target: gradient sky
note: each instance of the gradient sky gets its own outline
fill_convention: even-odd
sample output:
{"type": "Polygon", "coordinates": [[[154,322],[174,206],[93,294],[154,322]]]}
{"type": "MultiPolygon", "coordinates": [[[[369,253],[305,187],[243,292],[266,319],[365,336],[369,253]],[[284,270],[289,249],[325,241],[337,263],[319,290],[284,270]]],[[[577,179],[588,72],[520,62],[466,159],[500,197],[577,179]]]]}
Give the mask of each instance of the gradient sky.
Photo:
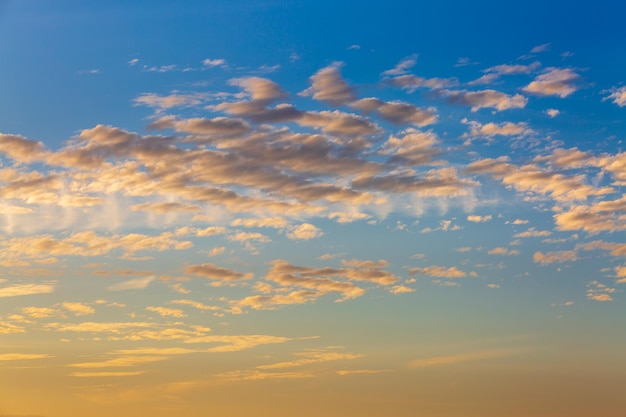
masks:
{"type": "Polygon", "coordinates": [[[623,417],[626,404],[626,149],[626,3],[613,1],[382,1],[142,1],[0,0],[0,417],[218,416],[623,417]]]}

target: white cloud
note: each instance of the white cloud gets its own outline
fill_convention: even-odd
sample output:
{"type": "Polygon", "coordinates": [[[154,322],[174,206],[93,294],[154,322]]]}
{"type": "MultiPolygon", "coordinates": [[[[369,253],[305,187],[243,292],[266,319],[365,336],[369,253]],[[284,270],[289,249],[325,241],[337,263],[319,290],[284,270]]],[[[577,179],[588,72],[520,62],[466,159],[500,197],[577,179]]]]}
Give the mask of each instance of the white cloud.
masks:
{"type": "Polygon", "coordinates": [[[309,223],[304,223],[290,229],[286,234],[289,239],[296,240],[307,240],[319,237],[323,235],[323,233],[320,229],[313,225],[309,223]]]}
{"type": "Polygon", "coordinates": [[[571,69],[547,68],[544,73],[539,75],[529,84],[523,88],[523,91],[540,96],[550,96],[555,95],[564,98],[572,94],[580,88],[580,75],[575,72],[571,69]]]}
{"type": "Polygon", "coordinates": [[[626,86],[625,86],[618,88],[614,88],[610,90],[611,94],[603,99],[603,101],[610,100],[612,100],[612,102],[620,107],[622,107],[626,106],[626,86]]]}
{"type": "Polygon", "coordinates": [[[226,65],[226,60],[224,59],[211,59],[207,58],[202,61],[203,66],[208,67],[219,67],[217,66],[225,67],[226,65]]]}
{"type": "Polygon", "coordinates": [[[145,289],[152,282],[157,278],[154,276],[146,276],[148,277],[137,278],[122,282],[112,285],[107,288],[110,291],[117,291],[138,290],[145,289]]]}
{"type": "Polygon", "coordinates": [[[163,317],[170,317],[183,318],[188,316],[182,310],[157,306],[150,306],[145,309],[156,313],[163,317]]]}
{"type": "Polygon", "coordinates": [[[529,51],[532,53],[538,53],[547,51],[550,49],[551,45],[550,43],[543,43],[545,44],[541,44],[534,47],[529,51]]]}
{"type": "Polygon", "coordinates": [[[416,65],[418,54],[414,54],[399,62],[393,69],[387,70],[382,73],[382,75],[387,76],[394,76],[406,74],[410,68],[416,65]]]}
{"type": "Polygon", "coordinates": [[[81,316],[94,314],[95,310],[94,308],[79,302],[63,302],[61,305],[63,308],[71,312],[76,316],[81,316]]]}
{"type": "Polygon", "coordinates": [[[311,96],[315,99],[337,106],[341,105],[348,104],[356,99],[353,88],[348,85],[342,77],[339,70],[343,64],[339,62],[336,62],[331,65],[321,69],[317,73],[310,77],[311,87],[299,94],[303,96],[311,96]]]}
{"type": "Polygon", "coordinates": [[[477,222],[475,223],[486,222],[492,220],[492,215],[481,216],[477,215],[469,215],[468,217],[467,215],[467,220],[471,222],[477,222]]]}
{"type": "Polygon", "coordinates": [[[529,100],[520,94],[511,95],[490,89],[478,91],[452,91],[448,90],[441,92],[446,96],[449,103],[454,104],[466,105],[471,107],[471,111],[475,112],[482,108],[493,108],[500,111],[517,108],[524,108],[529,100]]]}
{"type": "Polygon", "coordinates": [[[7,297],[23,296],[27,295],[40,294],[50,293],[54,292],[56,284],[16,284],[4,287],[0,287],[0,298],[7,297]]]}
{"type": "Polygon", "coordinates": [[[561,112],[557,109],[547,109],[545,112],[549,117],[553,118],[559,115],[560,113],[561,112]]]}

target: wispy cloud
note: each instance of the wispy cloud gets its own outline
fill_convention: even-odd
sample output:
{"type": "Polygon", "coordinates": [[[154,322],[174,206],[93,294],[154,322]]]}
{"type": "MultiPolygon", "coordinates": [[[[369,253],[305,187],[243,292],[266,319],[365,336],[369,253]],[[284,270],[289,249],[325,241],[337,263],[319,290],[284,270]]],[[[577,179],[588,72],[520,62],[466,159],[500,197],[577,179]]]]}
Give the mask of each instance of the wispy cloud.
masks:
{"type": "Polygon", "coordinates": [[[410,362],[408,366],[411,369],[416,369],[439,366],[443,366],[469,362],[478,361],[484,361],[523,354],[528,351],[525,349],[496,349],[492,350],[486,350],[449,355],[416,359],[410,362]]]}
{"type": "Polygon", "coordinates": [[[0,287],[0,298],[5,297],[11,297],[51,293],[55,291],[56,283],[49,284],[16,284],[4,287],[0,287]]]}

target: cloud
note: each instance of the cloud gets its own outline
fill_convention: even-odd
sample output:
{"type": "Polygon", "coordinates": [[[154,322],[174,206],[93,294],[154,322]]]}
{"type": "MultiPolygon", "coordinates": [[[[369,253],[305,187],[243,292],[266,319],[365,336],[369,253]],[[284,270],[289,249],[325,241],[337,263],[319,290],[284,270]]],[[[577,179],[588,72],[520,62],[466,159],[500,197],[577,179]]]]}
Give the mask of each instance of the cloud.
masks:
{"type": "Polygon", "coordinates": [[[233,371],[217,374],[215,376],[232,381],[253,381],[271,379],[297,379],[314,377],[314,375],[309,373],[297,372],[262,372],[258,370],[248,370],[244,371],[233,371]]]}
{"type": "Polygon", "coordinates": [[[351,107],[367,114],[375,112],[387,121],[396,124],[412,124],[418,126],[424,126],[432,124],[437,121],[437,115],[433,108],[425,110],[417,107],[411,104],[400,101],[385,102],[376,98],[364,98],[350,104],[351,107]]]}
{"type": "Polygon", "coordinates": [[[534,131],[528,127],[527,123],[521,122],[517,123],[507,122],[499,123],[501,124],[490,122],[484,124],[474,121],[470,121],[463,118],[462,122],[470,125],[470,132],[467,133],[467,136],[472,137],[484,136],[485,137],[492,137],[497,135],[504,136],[515,136],[528,135],[534,133],[534,131]]]}
{"type": "Polygon", "coordinates": [[[183,343],[195,344],[199,343],[214,344],[218,344],[218,346],[203,349],[204,352],[211,352],[215,353],[220,352],[235,352],[250,349],[258,346],[270,344],[280,344],[295,340],[291,338],[267,335],[206,335],[198,337],[186,339],[183,343]]]}
{"type": "Polygon", "coordinates": [[[203,66],[208,67],[224,67],[227,65],[225,59],[211,59],[207,58],[202,61],[203,66]]]}
{"type": "Polygon", "coordinates": [[[344,268],[319,268],[293,265],[283,260],[275,260],[265,277],[266,283],[262,283],[255,286],[263,295],[250,296],[240,299],[230,301],[232,313],[239,314],[246,308],[251,308],[257,310],[272,310],[278,306],[309,303],[325,295],[332,293],[338,293],[342,296],[336,301],[344,301],[360,297],[367,291],[363,287],[357,286],[354,282],[366,283],[387,286],[398,282],[399,278],[393,274],[381,269],[387,265],[386,261],[352,260],[346,260],[342,261],[344,268]],[[278,284],[278,288],[274,287],[268,283],[278,284]]]}
{"type": "Polygon", "coordinates": [[[510,95],[490,89],[478,91],[456,91],[446,90],[441,93],[447,98],[448,103],[470,106],[473,113],[482,108],[493,108],[500,111],[517,108],[524,108],[529,100],[520,94],[510,95]]]}
{"type": "Polygon", "coordinates": [[[497,349],[493,350],[487,350],[443,356],[438,356],[413,360],[408,365],[410,369],[416,369],[428,367],[448,365],[469,362],[486,360],[505,357],[522,354],[527,351],[524,349],[497,349]]]}
{"type": "Polygon", "coordinates": [[[399,88],[413,92],[421,88],[425,88],[431,90],[440,90],[457,86],[459,83],[456,78],[429,78],[429,79],[412,75],[400,75],[386,82],[399,88]]]}
{"type": "Polygon", "coordinates": [[[30,317],[37,318],[44,318],[51,317],[59,313],[58,311],[52,308],[42,307],[23,307],[21,309],[22,313],[30,317]]]}
{"type": "MultiPolygon", "coordinates": [[[[219,135],[228,136],[245,134],[251,130],[250,126],[242,119],[223,117],[203,118],[178,119],[173,116],[165,116],[147,125],[148,128],[161,130],[168,129],[173,129],[178,132],[190,133],[201,135],[219,135]]],[[[201,141],[201,138],[194,138],[195,141],[201,141]]]]}
{"type": "Polygon", "coordinates": [[[441,150],[439,146],[440,140],[433,131],[423,132],[409,128],[400,133],[404,135],[391,136],[378,152],[384,155],[391,155],[391,162],[404,162],[413,166],[422,164],[426,164],[434,162],[434,157],[440,154],[441,150]]]}
{"type": "Polygon", "coordinates": [[[149,277],[137,278],[122,282],[112,285],[107,288],[110,291],[117,291],[138,290],[145,289],[152,282],[157,278],[154,276],[147,276],[149,277]]]}
{"type": "Polygon", "coordinates": [[[551,46],[551,43],[543,43],[545,44],[541,44],[534,47],[529,51],[532,53],[539,53],[544,52],[549,50],[551,46]]]}
{"type": "Polygon", "coordinates": [[[467,276],[467,274],[455,267],[429,266],[427,267],[417,267],[409,269],[409,274],[414,275],[420,274],[437,277],[446,278],[462,278],[467,276]]]}
{"type": "Polygon", "coordinates": [[[402,75],[408,72],[408,70],[416,64],[418,56],[417,54],[413,54],[399,62],[393,69],[387,70],[382,73],[383,76],[393,76],[402,75]]]}
{"type": "Polygon", "coordinates": [[[146,203],[138,204],[130,206],[130,209],[134,211],[148,211],[160,214],[165,214],[177,212],[195,212],[200,211],[201,207],[197,205],[184,204],[175,202],[161,202],[157,203],[146,203]]]}
{"type": "Polygon", "coordinates": [[[122,356],[98,362],[82,362],[69,364],[70,367],[85,368],[97,368],[120,367],[133,367],[142,364],[163,361],[169,359],[167,356],[122,356]]]}
{"type": "Polygon", "coordinates": [[[357,369],[353,370],[339,370],[335,372],[340,376],[353,375],[379,374],[378,373],[390,372],[392,370],[380,370],[360,369],[357,369]]]}
{"type": "Polygon", "coordinates": [[[469,215],[468,217],[467,215],[467,220],[471,222],[481,223],[482,222],[487,222],[493,219],[491,215],[482,216],[476,215],[469,215]]]}
{"type": "Polygon", "coordinates": [[[549,117],[554,118],[560,114],[560,111],[557,109],[547,109],[545,112],[549,117]]]}
{"type": "Polygon", "coordinates": [[[230,269],[222,267],[209,263],[197,265],[190,265],[185,268],[185,273],[191,274],[214,280],[223,281],[236,281],[252,279],[253,275],[252,273],[240,273],[230,269]]]}
{"type": "Polygon", "coordinates": [[[203,95],[195,93],[191,94],[180,94],[176,93],[165,96],[149,93],[145,93],[134,99],[133,101],[135,105],[143,105],[163,110],[175,107],[187,107],[196,106],[202,103],[204,99],[203,95]]]}
{"type": "Polygon", "coordinates": [[[312,96],[313,99],[325,102],[335,106],[345,105],[350,103],[356,99],[353,88],[348,85],[342,78],[339,70],[343,63],[336,62],[331,65],[321,69],[309,78],[312,86],[299,94],[303,96],[312,96]]]}
{"type": "Polygon", "coordinates": [[[42,159],[46,156],[47,152],[43,143],[31,140],[18,135],[0,134],[0,155],[4,154],[18,163],[27,163],[37,161],[42,159]]]}
{"type": "Polygon", "coordinates": [[[236,219],[231,222],[231,226],[240,226],[250,228],[256,228],[254,227],[262,228],[266,227],[280,229],[285,229],[288,225],[288,221],[281,217],[275,217],[271,218],[251,219],[236,219]]]}
{"type": "Polygon", "coordinates": [[[261,77],[243,77],[229,80],[229,84],[243,88],[250,97],[254,103],[267,104],[280,99],[288,98],[288,95],[279,85],[272,81],[261,77]]]}
{"type": "Polygon", "coordinates": [[[620,107],[626,106],[626,86],[618,87],[620,88],[615,87],[608,91],[612,93],[603,99],[603,101],[612,100],[612,102],[620,107]]]}
{"type": "Polygon", "coordinates": [[[145,371],[113,371],[109,372],[74,372],[70,373],[70,376],[77,377],[92,377],[96,378],[105,377],[118,377],[135,376],[142,375],[145,371]]]}
{"type": "Polygon", "coordinates": [[[31,360],[40,359],[53,358],[54,356],[47,354],[38,354],[16,353],[0,353],[0,361],[12,361],[31,360]]]}
{"type": "Polygon", "coordinates": [[[4,287],[0,287],[0,298],[40,294],[52,293],[55,289],[56,283],[52,283],[50,284],[16,284],[4,287]]]}
{"type": "Polygon", "coordinates": [[[489,256],[490,255],[518,255],[520,254],[519,250],[510,250],[506,248],[502,247],[497,247],[488,251],[489,256]]]}
{"type": "Polygon", "coordinates": [[[172,300],[171,302],[172,304],[183,305],[188,305],[192,307],[200,310],[211,311],[217,311],[221,310],[221,308],[216,306],[207,305],[196,301],[191,300],[187,300],[181,299],[183,300],[172,300]]]}
{"type": "Polygon", "coordinates": [[[357,354],[336,352],[320,351],[308,351],[304,352],[298,352],[293,355],[304,357],[293,361],[281,362],[264,365],[260,365],[255,368],[259,369],[282,369],[286,368],[299,367],[312,364],[317,363],[341,360],[351,360],[363,357],[365,355],[357,354]]]}
{"type": "Polygon", "coordinates": [[[610,295],[616,291],[615,289],[607,286],[595,280],[588,284],[587,298],[594,301],[604,302],[613,301],[613,297],[610,295]]]}
{"type": "Polygon", "coordinates": [[[63,302],[60,306],[71,312],[76,316],[81,316],[94,314],[95,310],[94,308],[79,302],[63,302]]]}
{"type": "Polygon", "coordinates": [[[286,234],[289,239],[296,240],[307,240],[319,237],[323,235],[323,233],[320,229],[313,225],[309,223],[304,223],[290,229],[286,234]]]}
{"type": "MultiPolygon", "coordinates": [[[[542,237],[546,237],[551,235],[553,233],[547,230],[539,231],[534,228],[530,228],[529,230],[515,234],[513,237],[518,238],[542,237]]],[[[524,223],[519,223],[521,222],[515,223],[515,222],[512,224],[525,224],[528,222],[524,223]]]]}
{"type": "Polygon", "coordinates": [[[173,317],[180,318],[187,317],[187,313],[186,315],[182,310],[170,308],[162,307],[148,306],[150,307],[146,307],[146,310],[157,313],[158,314],[163,317],[173,317]]]}
{"type": "Polygon", "coordinates": [[[533,62],[532,64],[526,65],[517,64],[515,65],[499,65],[488,68],[483,71],[486,74],[475,80],[468,83],[468,85],[489,84],[497,80],[503,75],[529,74],[542,65],[538,62],[533,62]]]}
{"type": "Polygon", "coordinates": [[[542,264],[561,263],[579,260],[575,251],[559,251],[544,253],[538,251],[533,254],[533,262],[542,264]]]}
{"type": "Polygon", "coordinates": [[[572,94],[580,88],[579,84],[581,77],[571,69],[547,68],[544,73],[537,76],[534,81],[523,88],[525,92],[541,96],[548,96],[555,95],[564,98],[572,94]]]}
{"type": "Polygon", "coordinates": [[[532,164],[518,166],[508,163],[508,157],[500,157],[496,159],[489,158],[471,163],[466,168],[467,173],[489,173],[494,177],[501,180],[504,185],[511,186],[519,191],[537,194],[548,195],[558,201],[568,201],[585,200],[591,196],[599,196],[609,194],[615,191],[610,187],[597,188],[585,183],[585,177],[581,175],[569,176],[532,164]]]}
{"type": "Polygon", "coordinates": [[[415,292],[415,289],[402,285],[397,285],[392,287],[389,291],[393,294],[403,294],[415,292]]]}
{"type": "Polygon", "coordinates": [[[598,233],[604,231],[613,231],[626,230],[626,224],[623,212],[626,211],[626,196],[616,200],[601,201],[597,203],[589,205],[578,205],[559,212],[554,215],[555,222],[559,230],[584,230],[590,233],[598,233]]]}

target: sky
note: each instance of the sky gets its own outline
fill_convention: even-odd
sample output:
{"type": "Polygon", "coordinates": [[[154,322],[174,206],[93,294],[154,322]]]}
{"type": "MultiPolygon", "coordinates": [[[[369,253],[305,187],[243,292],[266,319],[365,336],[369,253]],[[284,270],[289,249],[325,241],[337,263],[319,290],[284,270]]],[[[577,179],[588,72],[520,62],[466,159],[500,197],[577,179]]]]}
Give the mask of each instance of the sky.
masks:
{"type": "Polygon", "coordinates": [[[624,416],[626,380],[626,58],[625,3],[610,1],[399,1],[150,1],[0,0],[0,417],[260,416],[549,417],[624,416]]]}

